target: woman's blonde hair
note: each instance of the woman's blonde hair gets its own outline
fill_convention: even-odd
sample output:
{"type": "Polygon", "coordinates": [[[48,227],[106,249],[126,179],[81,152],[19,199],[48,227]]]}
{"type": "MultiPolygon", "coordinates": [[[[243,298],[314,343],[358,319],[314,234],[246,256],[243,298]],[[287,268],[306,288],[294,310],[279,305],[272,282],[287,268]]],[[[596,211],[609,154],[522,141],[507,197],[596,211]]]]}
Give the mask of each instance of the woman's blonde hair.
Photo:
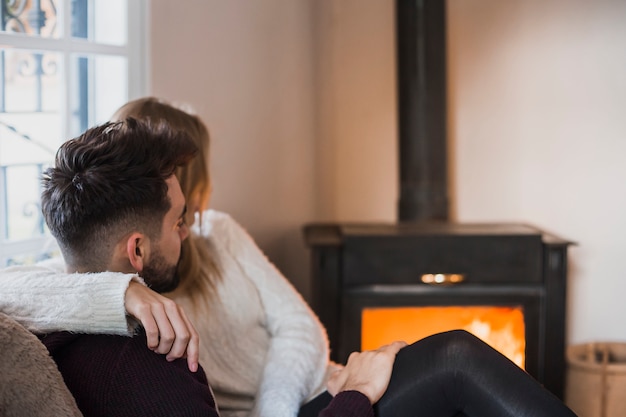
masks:
{"type": "MultiPolygon", "coordinates": [[[[112,121],[123,120],[132,117],[144,120],[163,120],[175,129],[183,130],[190,136],[199,150],[198,155],[186,165],[177,169],[176,174],[187,203],[198,202],[200,206],[189,208],[187,215],[187,223],[192,224],[195,209],[199,211],[201,221],[202,212],[208,208],[208,203],[211,191],[211,183],[208,165],[209,157],[210,136],[207,127],[198,116],[155,97],[146,97],[130,101],[118,109],[112,117],[112,121]]],[[[210,296],[214,294],[216,285],[220,278],[211,248],[205,238],[192,233],[183,243],[183,254],[179,268],[179,272],[181,280],[179,287],[176,291],[186,293],[194,303],[198,299],[197,295],[205,295],[210,296]]]]}

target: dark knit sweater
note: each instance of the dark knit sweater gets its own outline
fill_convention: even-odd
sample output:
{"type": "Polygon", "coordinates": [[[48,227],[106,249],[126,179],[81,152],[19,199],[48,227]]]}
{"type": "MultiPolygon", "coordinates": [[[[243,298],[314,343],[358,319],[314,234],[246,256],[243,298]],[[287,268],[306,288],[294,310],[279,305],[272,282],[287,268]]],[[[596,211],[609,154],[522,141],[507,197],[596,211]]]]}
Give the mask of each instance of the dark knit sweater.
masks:
{"type": "MultiPolygon", "coordinates": [[[[184,359],[167,362],[164,356],[147,351],[146,337],[143,332],[134,337],[106,335],[88,335],[59,332],[41,337],[63,376],[65,382],[85,417],[105,416],[109,417],[128,416],[140,417],[177,416],[201,416],[218,417],[218,413],[202,367],[195,373],[190,372],[184,359]]],[[[338,394],[321,413],[319,417],[374,417],[373,410],[366,396],[356,391],[346,391],[338,394]]]]}
{"type": "Polygon", "coordinates": [[[337,394],[330,403],[328,407],[323,410],[319,415],[319,417],[374,417],[373,409],[367,397],[363,394],[357,391],[345,391],[337,394]]]}
{"type": "Polygon", "coordinates": [[[78,406],[85,417],[98,416],[152,416],[218,416],[204,371],[200,369],[195,373],[190,372],[184,359],[167,362],[165,356],[149,352],[144,332],[132,337],[105,335],[88,335],[59,332],[41,338],[57,364],[69,389],[75,397],[78,406]]]}

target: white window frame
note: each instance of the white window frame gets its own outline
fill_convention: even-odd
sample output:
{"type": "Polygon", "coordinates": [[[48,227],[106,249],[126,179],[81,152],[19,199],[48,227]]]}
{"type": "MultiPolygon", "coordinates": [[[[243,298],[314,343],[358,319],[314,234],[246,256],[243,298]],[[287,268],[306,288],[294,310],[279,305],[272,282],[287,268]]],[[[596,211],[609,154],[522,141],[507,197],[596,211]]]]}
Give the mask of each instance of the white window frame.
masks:
{"type": "MultiPolygon", "coordinates": [[[[128,0],[128,15],[127,24],[128,44],[121,46],[95,43],[90,41],[65,36],[59,39],[38,37],[29,35],[0,33],[0,44],[6,47],[38,51],[52,51],[63,54],[64,65],[62,74],[65,93],[63,105],[66,118],[62,121],[64,137],[70,138],[69,128],[70,104],[68,99],[70,92],[70,85],[68,81],[70,64],[70,57],[74,54],[92,54],[126,56],[128,65],[128,100],[146,95],[150,81],[149,76],[149,0],[128,0]]],[[[0,234],[0,268],[5,266],[8,260],[24,254],[41,253],[56,249],[56,244],[51,236],[44,236],[21,240],[4,240],[4,236],[0,234]]],[[[67,34],[71,32],[71,13],[70,0],[61,0],[66,3],[63,9],[64,13],[59,19],[63,27],[63,33],[67,34]]],[[[1,203],[4,196],[0,196],[1,203]]]]}

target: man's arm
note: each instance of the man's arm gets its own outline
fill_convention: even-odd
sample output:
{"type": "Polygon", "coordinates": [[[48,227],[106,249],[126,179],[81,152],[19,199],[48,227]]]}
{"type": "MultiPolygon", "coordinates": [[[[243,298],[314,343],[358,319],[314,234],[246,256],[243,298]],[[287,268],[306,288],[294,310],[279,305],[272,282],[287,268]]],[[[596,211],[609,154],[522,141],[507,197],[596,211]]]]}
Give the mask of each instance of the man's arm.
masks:
{"type": "Polygon", "coordinates": [[[373,351],[355,352],[351,354],[345,367],[331,375],[327,384],[328,390],[334,397],[329,406],[320,413],[320,417],[373,417],[372,405],[380,399],[387,389],[396,355],[400,349],[406,346],[405,342],[397,341],[373,351]]]}

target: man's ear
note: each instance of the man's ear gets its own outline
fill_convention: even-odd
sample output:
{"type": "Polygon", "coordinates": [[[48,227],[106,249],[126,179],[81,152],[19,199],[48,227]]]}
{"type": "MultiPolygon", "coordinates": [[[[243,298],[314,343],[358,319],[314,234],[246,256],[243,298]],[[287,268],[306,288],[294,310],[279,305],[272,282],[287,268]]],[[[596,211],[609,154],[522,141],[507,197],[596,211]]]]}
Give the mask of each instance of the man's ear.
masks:
{"type": "Polygon", "coordinates": [[[130,263],[134,269],[138,272],[142,271],[146,262],[150,247],[148,238],[144,234],[137,232],[133,232],[128,238],[126,242],[126,254],[130,263]]]}

